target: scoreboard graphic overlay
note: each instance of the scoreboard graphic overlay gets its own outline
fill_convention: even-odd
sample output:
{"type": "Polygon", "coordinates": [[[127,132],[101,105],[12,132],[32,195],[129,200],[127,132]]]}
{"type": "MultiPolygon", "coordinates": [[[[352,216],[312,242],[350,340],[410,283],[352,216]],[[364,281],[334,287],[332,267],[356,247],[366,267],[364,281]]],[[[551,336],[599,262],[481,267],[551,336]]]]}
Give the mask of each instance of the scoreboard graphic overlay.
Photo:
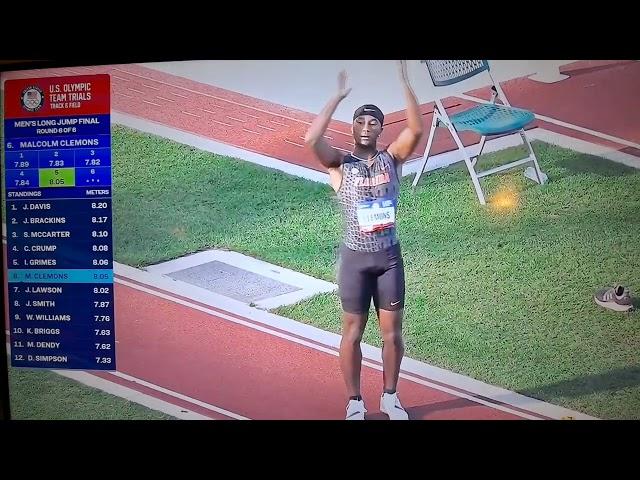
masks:
{"type": "Polygon", "coordinates": [[[116,370],[114,319],[110,100],[110,79],[108,75],[78,76],[8,80],[4,84],[4,161],[8,266],[11,365],[16,367],[95,370],[116,370]]]}

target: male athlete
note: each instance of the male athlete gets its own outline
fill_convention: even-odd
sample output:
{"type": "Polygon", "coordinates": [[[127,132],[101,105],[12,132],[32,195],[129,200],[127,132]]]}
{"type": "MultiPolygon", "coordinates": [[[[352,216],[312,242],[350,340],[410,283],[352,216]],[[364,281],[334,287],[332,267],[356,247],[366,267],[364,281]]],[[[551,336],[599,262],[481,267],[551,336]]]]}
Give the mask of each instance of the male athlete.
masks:
{"type": "Polygon", "coordinates": [[[345,155],[328,144],[323,137],[337,106],[352,90],[346,86],[346,72],[340,72],[338,79],[338,91],[310,126],[305,138],[306,144],[311,147],[319,160],[329,171],[331,185],[336,192],[342,208],[345,228],[341,247],[338,279],[343,315],[342,338],[340,348],[340,363],[349,398],[346,410],[346,420],[364,420],[366,411],[360,390],[360,379],[362,356],[360,345],[372,299],[378,316],[383,343],[382,353],[384,390],[380,402],[380,410],[392,420],[408,420],[408,415],[399,400],[396,390],[404,346],[402,335],[402,321],[405,293],[404,265],[395,225],[402,164],[411,154],[421,138],[423,128],[418,103],[409,83],[405,61],[399,61],[398,65],[407,105],[407,126],[385,150],[377,150],[377,141],[383,129],[384,115],[375,105],[363,105],[356,110],[353,117],[352,130],[355,145],[352,154],[345,155]]]}

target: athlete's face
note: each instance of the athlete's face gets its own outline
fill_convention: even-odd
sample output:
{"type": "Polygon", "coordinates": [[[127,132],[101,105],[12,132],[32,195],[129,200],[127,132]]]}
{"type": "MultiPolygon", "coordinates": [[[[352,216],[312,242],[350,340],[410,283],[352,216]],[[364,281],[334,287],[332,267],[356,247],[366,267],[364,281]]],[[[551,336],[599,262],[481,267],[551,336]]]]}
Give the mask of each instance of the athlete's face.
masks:
{"type": "Polygon", "coordinates": [[[356,145],[367,147],[375,146],[378,138],[382,131],[382,126],[376,118],[370,115],[361,115],[355,119],[352,125],[352,131],[354,139],[356,145]]]}

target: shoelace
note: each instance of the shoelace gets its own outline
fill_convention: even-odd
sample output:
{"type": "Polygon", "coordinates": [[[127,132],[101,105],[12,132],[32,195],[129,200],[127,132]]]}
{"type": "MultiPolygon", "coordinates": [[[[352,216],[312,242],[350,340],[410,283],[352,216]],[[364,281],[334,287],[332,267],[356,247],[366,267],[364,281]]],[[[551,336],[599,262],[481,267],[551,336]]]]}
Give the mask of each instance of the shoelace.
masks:
{"type": "Polygon", "coordinates": [[[614,287],[606,291],[603,296],[604,300],[609,301],[613,299],[614,297],[618,299],[626,298],[624,297],[628,294],[628,289],[623,287],[622,289],[622,293],[619,295],[615,292],[622,286],[616,285],[614,287]]]}

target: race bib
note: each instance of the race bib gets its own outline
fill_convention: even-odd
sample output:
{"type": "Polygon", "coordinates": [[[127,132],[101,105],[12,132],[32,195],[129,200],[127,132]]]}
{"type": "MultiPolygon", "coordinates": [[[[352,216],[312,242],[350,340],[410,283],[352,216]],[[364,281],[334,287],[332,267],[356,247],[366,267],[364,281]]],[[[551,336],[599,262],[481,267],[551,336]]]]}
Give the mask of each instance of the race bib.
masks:
{"type": "Polygon", "coordinates": [[[367,233],[383,230],[395,226],[395,204],[393,200],[383,199],[377,199],[379,200],[361,202],[357,208],[358,223],[361,231],[367,233]]]}

